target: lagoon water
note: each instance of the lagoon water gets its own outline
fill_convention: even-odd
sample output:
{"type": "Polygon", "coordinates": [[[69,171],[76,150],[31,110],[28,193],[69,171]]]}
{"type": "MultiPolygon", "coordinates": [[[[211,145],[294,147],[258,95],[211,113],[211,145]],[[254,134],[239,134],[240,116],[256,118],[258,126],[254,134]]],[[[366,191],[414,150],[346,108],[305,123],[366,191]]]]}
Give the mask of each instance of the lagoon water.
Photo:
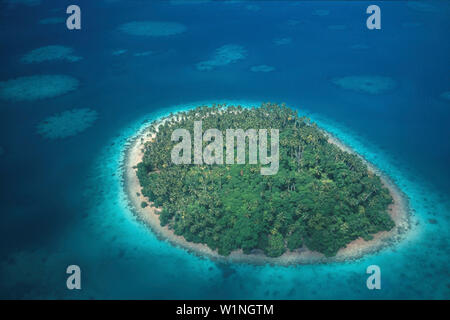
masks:
{"type": "Polygon", "coordinates": [[[61,74],[76,78],[80,84],[72,91],[35,101],[23,101],[0,96],[0,238],[0,298],[135,299],[450,299],[449,239],[450,205],[450,145],[449,138],[450,102],[444,93],[450,91],[449,3],[444,1],[404,2],[347,2],[231,1],[227,3],[176,1],[78,1],[82,11],[82,30],[68,31],[64,22],[66,1],[10,1],[0,3],[1,72],[0,87],[8,80],[32,75],[61,74]],[[121,164],[129,140],[143,124],[169,113],[203,104],[226,102],[230,104],[257,105],[264,101],[283,102],[309,116],[391,177],[408,199],[411,213],[411,230],[399,244],[356,261],[317,265],[279,266],[218,263],[192,254],[160,240],[136,220],[128,205],[123,189],[121,164]],[[68,110],[84,108],[95,110],[98,117],[74,134],[61,139],[49,139],[37,132],[37,127],[44,119],[68,110]],[[349,76],[389,77],[396,85],[380,92],[369,92],[353,86],[338,86],[334,80],[349,76]],[[25,64],[20,58],[33,50],[50,44],[74,48],[68,57],[25,64]],[[119,27],[131,21],[175,21],[146,36],[123,32],[119,27]],[[79,265],[82,271],[82,290],[67,290],[65,269],[72,264],[79,265]],[[366,9],[369,4],[379,4],[382,14],[382,30],[366,29],[366,9]],[[368,290],[366,268],[374,264],[381,267],[382,290],[368,290]],[[214,53],[223,46],[229,50],[219,56],[214,53]]]}

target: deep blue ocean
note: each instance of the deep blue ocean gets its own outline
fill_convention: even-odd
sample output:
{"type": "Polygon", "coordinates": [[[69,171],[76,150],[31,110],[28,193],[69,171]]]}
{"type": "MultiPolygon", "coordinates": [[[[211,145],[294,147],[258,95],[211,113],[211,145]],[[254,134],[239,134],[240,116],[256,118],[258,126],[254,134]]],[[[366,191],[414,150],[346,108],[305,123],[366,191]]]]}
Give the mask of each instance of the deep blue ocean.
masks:
{"type": "Polygon", "coordinates": [[[410,5],[405,1],[276,1],[213,1],[206,3],[123,0],[71,1],[7,0],[0,3],[0,82],[26,76],[61,73],[78,79],[80,86],[66,94],[34,101],[0,100],[0,298],[63,299],[422,299],[450,299],[449,241],[450,211],[450,101],[441,94],[450,91],[450,3],[446,1],[423,1],[427,6],[410,5]],[[121,179],[121,162],[128,140],[144,122],[202,103],[226,102],[252,106],[267,101],[287,104],[312,118],[378,167],[398,185],[409,201],[412,226],[405,240],[394,246],[356,261],[317,265],[280,266],[219,263],[196,256],[159,239],[136,220],[128,206],[121,179]],[[90,127],[76,135],[62,139],[48,139],[37,133],[36,127],[44,119],[67,110],[89,108],[98,112],[98,118],[90,127]],[[359,75],[374,75],[392,78],[396,84],[392,90],[375,94],[341,88],[332,79],[359,75]],[[167,36],[140,36],[121,32],[118,26],[132,21],[172,21],[186,26],[184,32],[167,36]],[[54,60],[28,64],[21,62],[21,57],[31,50],[48,45],[59,45],[73,48],[80,61],[54,60]],[[216,49],[228,44],[245,47],[245,58],[206,71],[197,69],[195,64],[212,58],[216,49]],[[82,269],[82,290],[67,290],[66,285],[66,268],[74,263],[82,269]],[[67,5],[78,4],[81,9],[82,30],[68,30],[65,23],[67,5]],[[381,267],[382,290],[368,290],[366,268],[373,263],[381,267]],[[381,8],[381,30],[368,30],[366,8],[375,3],[381,8]],[[251,67],[262,65],[274,67],[272,72],[252,72],[251,67]],[[39,23],[43,19],[55,17],[62,20],[56,23],[39,23]]]}

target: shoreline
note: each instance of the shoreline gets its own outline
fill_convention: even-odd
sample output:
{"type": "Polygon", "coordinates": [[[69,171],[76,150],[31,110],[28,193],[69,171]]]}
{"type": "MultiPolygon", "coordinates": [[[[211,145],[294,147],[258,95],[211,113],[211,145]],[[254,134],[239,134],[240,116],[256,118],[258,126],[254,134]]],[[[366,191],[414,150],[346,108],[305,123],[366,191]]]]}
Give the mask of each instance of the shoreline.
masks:
{"type": "MultiPolygon", "coordinates": [[[[276,258],[268,257],[261,250],[247,255],[241,250],[235,250],[228,256],[223,256],[212,250],[205,244],[189,242],[182,236],[175,235],[173,231],[166,226],[161,227],[158,213],[162,209],[153,207],[151,202],[141,194],[141,187],[134,168],[142,159],[143,155],[142,148],[145,143],[152,140],[153,136],[148,133],[148,129],[153,120],[141,128],[134,136],[129,139],[128,145],[124,151],[124,191],[127,196],[132,211],[138,219],[151,229],[160,240],[168,241],[173,245],[184,249],[198,256],[221,262],[246,263],[259,265],[270,264],[276,265],[315,264],[350,261],[359,259],[368,254],[375,253],[400,241],[410,226],[409,211],[406,197],[394,182],[377,168],[359,155],[353,150],[331,134],[322,129],[321,130],[328,138],[328,142],[335,144],[342,150],[358,155],[368,167],[370,171],[380,176],[384,186],[388,188],[394,202],[389,206],[388,212],[396,225],[391,231],[382,231],[372,235],[374,239],[367,241],[361,238],[355,239],[345,247],[340,249],[334,257],[326,257],[321,253],[310,250],[304,247],[291,251],[287,250],[284,254],[276,258]],[[150,205],[142,209],[140,202],[146,202],[150,205]]],[[[166,116],[163,121],[157,120],[158,125],[167,120],[166,116]]]]}

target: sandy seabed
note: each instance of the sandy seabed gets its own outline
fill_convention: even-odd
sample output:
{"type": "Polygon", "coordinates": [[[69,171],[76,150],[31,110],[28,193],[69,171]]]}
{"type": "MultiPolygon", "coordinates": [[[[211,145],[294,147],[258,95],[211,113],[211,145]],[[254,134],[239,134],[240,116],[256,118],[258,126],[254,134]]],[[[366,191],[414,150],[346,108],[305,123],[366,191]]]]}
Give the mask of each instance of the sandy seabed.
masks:
{"type": "MultiPolygon", "coordinates": [[[[124,182],[125,192],[128,196],[132,211],[136,214],[137,218],[146,224],[160,239],[169,241],[173,245],[183,248],[194,254],[223,262],[288,265],[339,262],[355,260],[360,258],[367,254],[375,253],[396,243],[403,239],[410,226],[408,203],[406,197],[392,181],[377,168],[363,159],[371,171],[379,175],[384,185],[388,188],[393,199],[393,203],[389,207],[388,211],[396,226],[390,231],[384,231],[374,234],[372,240],[366,241],[361,237],[349,243],[345,248],[341,248],[334,257],[327,257],[322,253],[310,250],[304,247],[291,251],[287,250],[283,255],[275,258],[266,256],[260,249],[250,254],[246,254],[241,250],[235,250],[228,256],[223,256],[212,250],[205,244],[189,242],[182,236],[178,236],[167,226],[161,226],[158,213],[162,208],[155,208],[149,200],[142,195],[141,188],[137,175],[137,164],[141,162],[144,154],[144,144],[152,140],[154,136],[147,132],[150,125],[141,129],[131,140],[129,147],[125,150],[124,173],[124,182]],[[140,207],[143,201],[151,204],[144,208],[140,207]]],[[[355,154],[355,152],[335,137],[324,131],[329,138],[328,141],[336,145],[343,150],[355,154]]]]}

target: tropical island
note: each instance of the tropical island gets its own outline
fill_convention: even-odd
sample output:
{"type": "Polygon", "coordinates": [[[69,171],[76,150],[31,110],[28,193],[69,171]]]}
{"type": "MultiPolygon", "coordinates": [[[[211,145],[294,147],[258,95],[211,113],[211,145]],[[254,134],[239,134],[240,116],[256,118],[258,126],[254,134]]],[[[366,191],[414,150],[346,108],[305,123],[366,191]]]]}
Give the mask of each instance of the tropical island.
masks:
{"type": "MultiPolygon", "coordinates": [[[[125,180],[128,194],[138,217],[148,224],[162,238],[202,255],[239,261],[285,263],[327,261],[357,257],[384,246],[405,227],[406,216],[405,203],[397,188],[360,157],[326,133],[308,118],[299,116],[297,112],[283,105],[266,103],[258,107],[247,108],[221,105],[201,106],[191,110],[176,113],[151,123],[137,136],[127,153],[125,180]],[[248,153],[244,164],[195,164],[195,160],[187,164],[175,164],[171,159],[171,151],[178,142],[171,138],[174,130],[182,128],[193,133],[195,121],[202,121],[203,132],[209,129],[225,130],[232,128],[239,128],[244,130],[277,128],[279,132],[279,167],[277,173],[272,175],[261,175],[262,163],[250,164],[248,153]]],[[[249,148],[250,139],[245,139],[245,149],[249,148]]],[[[210,142],[202,140],[204,149],[210,142]]]]}

